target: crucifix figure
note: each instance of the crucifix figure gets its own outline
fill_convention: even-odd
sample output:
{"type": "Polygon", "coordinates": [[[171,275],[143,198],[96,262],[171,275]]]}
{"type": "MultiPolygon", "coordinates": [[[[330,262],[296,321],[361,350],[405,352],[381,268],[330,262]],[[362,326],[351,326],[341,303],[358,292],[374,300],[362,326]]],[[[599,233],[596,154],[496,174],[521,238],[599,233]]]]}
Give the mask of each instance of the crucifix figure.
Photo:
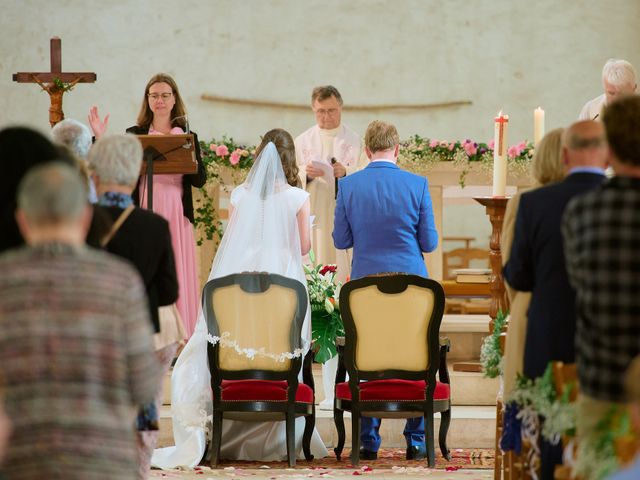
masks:
{"type": "Polygon", "coordinates": [[[57,37],[53,37],[50,41],[50,48],[51,68],[51,72],[20,72],[13,74],[13,81],[20,83],[37,83],[45,91],[50,95],[51,105],[49,109],[49,120],[51,127],[64,119],[64,114],[62,108],[62,99],[64,92],[71,90],[78,83],[92,83],[96,81],[96,74],[92,72],[62,72],[61,57],[61,39],[57,37]]]}

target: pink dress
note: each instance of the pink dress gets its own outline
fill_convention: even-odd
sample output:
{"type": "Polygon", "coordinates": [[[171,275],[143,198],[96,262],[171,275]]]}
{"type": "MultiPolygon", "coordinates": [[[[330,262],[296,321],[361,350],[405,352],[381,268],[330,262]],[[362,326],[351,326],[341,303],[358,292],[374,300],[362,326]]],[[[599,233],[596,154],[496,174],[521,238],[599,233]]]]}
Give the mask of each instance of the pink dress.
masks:
{"type": "MultiPolygon", "coordinates": [[[[166,219],[169,223],[172,240],[179,290],[179,297],[176,303],[180,314],[183,320],[188,339],[193,333],[197,319],[199,300],[199,290],[196,266],[194,230],[192,224],[183,214],[182,195],[182,174],[161,174],[153,177],[153,211],[166,219]]],[[[143,208],[147,207],[146,189],[147,176],[142,176],[139,183],[140,203],[143,208]]],[[[180,128],[174,127],[169,134],[180,134],[184,133],[180,128]]],[[[149,135],[161,135],[161,133],[150,128],[149,135]]]]}

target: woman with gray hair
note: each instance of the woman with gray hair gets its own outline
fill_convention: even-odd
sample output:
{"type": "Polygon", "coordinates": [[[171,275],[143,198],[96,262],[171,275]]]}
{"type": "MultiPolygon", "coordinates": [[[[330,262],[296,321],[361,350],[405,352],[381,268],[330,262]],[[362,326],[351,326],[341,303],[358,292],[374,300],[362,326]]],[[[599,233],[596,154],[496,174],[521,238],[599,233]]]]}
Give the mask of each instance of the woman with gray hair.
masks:
{"type": "MultiPolygon", "coordinates": [[[[99,139],[89,153],[89,162],[95,176],[98,195],[98,204],[114,222],[114,226],[102,243],[105,250],[128,260],[136,267],[144,282],[149,302],[150,316],[154,327],[156,354],[161,365],[163,376],[168,370],[179,345],[185,334],[174,304],[178,297],[178,285],[169,224],[163,217],[148,210],[134,207],[132,193],[138,180],[143,154],[141,143],[133,134],[105,136],[99,139]]],[[[149,472],[151,455],[156,445],[158,436],[158,415],[161,399],[161,384],[159,384],[154,403],[143,407],[138,417],[138,437],[139,479],[147,478],[149,472]]]]}
{"type": "Polygon", "coordinates": [[[91,133],[88,127],[77,120],[71,119],[64,119],[52,128],[51,133],[54,142],[67,148],[76,158],[80,164],[80,170],[86,176],[89,192],[89,200],[93,205],[97,200],[95,186],[89,174],[86,163],[86,160],[93,141],[91,133]]]}

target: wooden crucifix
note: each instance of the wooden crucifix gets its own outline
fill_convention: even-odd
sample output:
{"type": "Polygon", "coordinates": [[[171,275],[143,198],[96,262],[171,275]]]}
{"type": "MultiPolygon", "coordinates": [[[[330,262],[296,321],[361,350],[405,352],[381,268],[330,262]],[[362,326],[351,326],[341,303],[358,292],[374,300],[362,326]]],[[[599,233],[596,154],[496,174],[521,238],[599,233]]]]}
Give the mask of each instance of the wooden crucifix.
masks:
{"type": "Polygon", "coordinates": [[[61,39],[57,37],[53,37],[50,41],[51,72],[20,72],[13,74],[13,81],[20,83],[37,83],[45,91],[50,95],[51,105],[49,109],[49,120],[51,127],[64,119],[64,114],[62,108],[62,99],[64,92],[71,90],[78,83],[91,83],[95,82],[97,77],[95,73],[91,72],[62,72],[61,49],[61,39]]]}

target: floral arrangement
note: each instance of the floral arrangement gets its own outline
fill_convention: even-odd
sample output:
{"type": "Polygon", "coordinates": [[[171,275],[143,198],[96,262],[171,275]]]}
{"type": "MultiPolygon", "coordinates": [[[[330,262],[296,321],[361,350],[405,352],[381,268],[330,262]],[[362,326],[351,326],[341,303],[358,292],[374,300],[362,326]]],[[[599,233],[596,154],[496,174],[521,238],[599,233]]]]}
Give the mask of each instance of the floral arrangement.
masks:
{"type": "Polygon", "coordinates": [[[344,327],[339,310],[339,296],[341,284],[334,279],[337,269],[336,265],[324,265],[316,264],[314,255],[312,250],[309,254],[311,265],[303,265],[307,281],[311,310],[312,332],[312,340],[314,344],[316,362],[324,363],[337,355],[336,337],[345,335],[344,327]]]}
{"type": "MultiPolygon", "coordinates": [[[[418,135],[414,135],[401,143],[398,161],[398,165],[415,173],[426,174],[430,166],[438,162],[453,162],[467,168],[471,163],[480,163],[489,170],[492,166],[494,151],[494,140],[484,143],[467,139],[463,141],[449,141],[424,138],[418,135]]],[[[511,170],[520,170],[528,168],[534,152],[534,146],[532,142],[523,141],[508,148],[507,153],[511,170]]],[[[463,168],[459,181],[460,185],[464,188],[467,169],[463,168]]]]}
{"type": "Polygon", "coordinates": [[[500,335],[504,330],[506,323],[506,315],[500,310],[497,314],[493,326],[493,330],[491,334],[484,339],[481,349],[480,359],[482,366],[482,370],[485,376],[489,378],[496,378],[502,374],[502,354],[500,346],[500,335]]]}

